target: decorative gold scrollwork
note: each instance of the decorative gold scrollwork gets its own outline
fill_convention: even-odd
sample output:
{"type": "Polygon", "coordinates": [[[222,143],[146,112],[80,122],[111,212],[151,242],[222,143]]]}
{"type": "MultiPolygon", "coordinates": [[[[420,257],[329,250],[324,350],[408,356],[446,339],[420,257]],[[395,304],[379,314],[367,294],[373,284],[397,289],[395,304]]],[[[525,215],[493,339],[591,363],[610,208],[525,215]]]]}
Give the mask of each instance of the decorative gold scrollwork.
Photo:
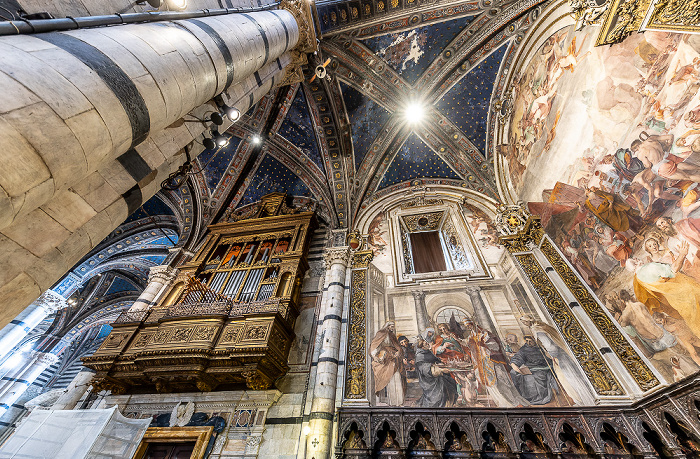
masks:
{"type": "Polygon", "coordinates": [[[347,373],[345,389],[345,399],[362,399],[366,397],[366,309],[367,269],[373,257],[373,251],[364,251],[353,254],[353,269],[351,273],[351,297],[349,317],[349,333],[347,359],[346,358],[347,373]]]}
{"type": "Polygon", "coordinates": [[[687,32],[700,32],[700,1],[696,0],[660,0],[654,5],[654,9],[648,27],[664,29],[677,30],[687,32]]]}
{"type": "Polygon", "coordinates": [[[593,296],[562,258],[550,241],[546,238],[541,245],[541,252],[545,255],[556,271],[573,294],[583,309],[588,315],[635,380],[641,389],[645,391],[657,386],[660,382],[642,359],[635,351],[606,314],[593,296]]]}
{"type": "Polygon", "coordinates": [[[624,395],[622,388],[606,363],[558,292],[553,284],[535,258],[533,254],[526,253],[515,256],[548,310],[550,314],[594,388],[598,395],[624,395]]]}

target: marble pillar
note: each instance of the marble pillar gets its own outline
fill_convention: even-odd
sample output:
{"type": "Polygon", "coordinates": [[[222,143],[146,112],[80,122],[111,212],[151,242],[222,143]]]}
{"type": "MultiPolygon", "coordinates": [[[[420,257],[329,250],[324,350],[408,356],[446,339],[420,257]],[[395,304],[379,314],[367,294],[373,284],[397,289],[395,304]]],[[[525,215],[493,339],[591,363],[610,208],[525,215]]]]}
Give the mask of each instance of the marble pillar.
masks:
{"type": "Polygon", "coordinates": [[[349,256],[349,247],[334,247],[326,250],[324,256],[327,270],[326,279],[326,285],[327,291],[319,319],[323,322],[321,328],[321,340],[309,423],[310,431],[306,438],[307,458],[324,459],[329,456],[332,446],[332,435],[333,419],[335,411],[336,385],[338,374],[338,360],[340,347],[341,323],[344,302],[346,273],[349,256]]]}
{"type": "MultiPolygon", "coordinates": [[[[217,108],[212,99],[220,95],[224,102],[244,113],[274,87],[304,80],[299,65],[317,45],[309,2],[283,1],[277,10],[226,14],[198,18],[96,27],[61,32],[0,36],[0,143],[7,154],[0,159],[0,268],[3,274],[0,284],[0,327],[8,323],[131,214],[159,190],[160,183],[185,162],[184,148],[189,145],[191,157],[203,151],[202,144],[193,141],[214,127],[210,122],[199,122],[217,108]]],[[[226,119],[218,131],[223,132],[232,124],[226,119]]]]}
{"type": "Polygon", "coordinates": [[[177,276],[178,270],[168,265],[151,267],[149,275],[149,282],[147,286],[130,308],[129,312],[145,311],[155,305],[157,300],[161,295],[172,283],[177,276]]]}
{"type": "Polygon", "coordinates": [[[14,373],[12,377],[8,377],[4,378],[3,385],[0,389],[0,415],[4,414],[11,406],[28,388],[36,379],[48,366],[57,362],[58,358],[55,354],[40,352],[33,352],[27,365],[23,366],[20,370],[14,373]]]}
{"type": "Polygon", "coordinates": [[[427,311],[425,300],[425,293],[422,291],[412,291],[415,303],[416,316],[416,320],[419,334],[422,334],[427,328],[431,327],[430,320],[427,311]]]}
{"type": "Polygon", "coordinates": [[[483,300],[481,293],[482,289],[478,286],[467,287],[466,291],[470,298],[474,311],[477,324],[482,328],[487,330],[496,336],[496,327],[492,320],[487,307],[483,300]]]}
{"type": "Polygon", "coordinates": [[[88,369],[83,369],[77,374],[66,389],[66,390],[52,406],[51,409],[58,410],[69,410],[74,409],[76,405],[86,392],[90,386],[90,382],[95,374],[94,370],[88,369]]]}
{"type": "Polygon", "coordinates": [[[47,290],[43,294],[12,321],[0,331],[0,361],[6,358],[17,344],[23,339],[40,323],[48,316],[63,308],[67,307],[66,298],[51,290],[47,290]]]}

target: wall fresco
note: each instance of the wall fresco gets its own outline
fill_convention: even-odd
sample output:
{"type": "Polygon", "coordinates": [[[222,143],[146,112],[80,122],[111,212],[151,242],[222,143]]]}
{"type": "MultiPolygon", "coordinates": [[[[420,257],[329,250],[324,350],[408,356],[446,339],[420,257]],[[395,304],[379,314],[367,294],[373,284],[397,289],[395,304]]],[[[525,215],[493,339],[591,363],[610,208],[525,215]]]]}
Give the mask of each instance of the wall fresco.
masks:
{"type": "MultiPolygon", "coordinates": [[[[481,254],[495,274],[494,279],[442,281],[441,276],[449,276],[449,272],[438,273],[432,278],[426,273],[419,274],[421,282],[396,286],[397,276],[392,265],[392,258],[403,259],[402,246],[399,231],[391,230],[386,213],[378,213],[368,224],[368,246],[375,254],[370,270],[367,303],[368,324],[367,337],[369,399],[374,406],[455,407],[569,406],[591,404],[594,398],[587,379],[545,310],[539,306],[513,266],[509,255],[503,256],[503,248],[498,245],[492,221],[484,211],[473,205],[434,208],[421,208],[421,215],[446,215],[444,252],[454,258],[455,250],[467,265],[475,261],[465,259],[475,252],[459,243],[458,232],[469,232],[476,252],[481,254]]],[[[413,209],[416,203],[408,201],[401,204],[404,209],[413,209]]],[[[436,205],[442,206],[444,201],[433,199],[436,205]]]]}
{"type": "Polygon", "coordinates": [[[700,369],[700,165],[700,36],[650,32],[630,36],[623,43],[609,47],[592,47],[597,29],[578,31],[566,27],[550,37],[515,77],[514,114],[508,130],[509,145],[501,147],[506,156],[513,185],[521,199],[528,201],[530,210],[542,217],[542,224],[577,272],[597,295],[633,341],[669,382],[684,378],[700,369]]]}

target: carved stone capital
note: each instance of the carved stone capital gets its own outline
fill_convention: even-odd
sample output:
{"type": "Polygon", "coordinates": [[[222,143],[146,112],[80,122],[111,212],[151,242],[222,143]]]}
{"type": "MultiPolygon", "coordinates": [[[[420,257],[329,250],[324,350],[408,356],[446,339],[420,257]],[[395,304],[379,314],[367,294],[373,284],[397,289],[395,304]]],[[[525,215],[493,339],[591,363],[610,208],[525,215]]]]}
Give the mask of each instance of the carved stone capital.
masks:
{"type": "Polygon", "coordinates": [[[290,51],[290,53],[292,58],[290,63],[285,68],[285,73],[283,78],[274,86],[280,87],[303,82],[305,78],[301,67],[307,64],[308,60],[305,53],[302,52],[296,49],[290,51]]]}
{"type": "Polygon", "coordinates": [[[417,290],[411,292],[413,296],[415,301],[420,302],[425,300],[425,292],[423,291],[417,290]]]}
{"type": "Polygon", "coordinates": [[[161,265],[159,266],[155,266],[150,269],[148,281],[149,283],[154,282],[158,282],[163,284],[167,284],[173,281],[177,277],[179,270],[168,265],[161,265]]]}
{"type": "Polygon", "coordinates": [[[47,315],[53,314],[60,309],[62,309],[68,306],[65,298],[57,293],[50,290],[46,290],[35,302],[36,306],[45,310],[47,315]]]}
{"type": "Polygon", "coordinates": [[[367,268],[372,260],[374,255],[373,250],[368,250],[364,251],[359,251],[354,253],[352,259],[352,268],[367,268]]]}
{"type": "Polygon", "coordinates": [[[347,266],[348,261],[350,253],[349,247],[345,246],[343,247],[332,247],[325,250],[324,256],[324,260],[326,265],[326,269],[330,269],[333,264],[342,264],[343,266],[347,266]]]}
{"type": "Polygon", "coordinates": [[[483,289],[479,286],[470,286],[466,288],[466,291],[470,296],[479,295],[482,290],[483,289]]]}
{"type": "Polygon", "coordinates": [[[311,8],[311,2],[304,0],[281,0],[278,8],[288,10],[294,17],[297,22],[299,30],[299,40],[296,49],[303,53],[312,53],[318,50],[317,38],[315,32],[313,14],[311,8]]]}

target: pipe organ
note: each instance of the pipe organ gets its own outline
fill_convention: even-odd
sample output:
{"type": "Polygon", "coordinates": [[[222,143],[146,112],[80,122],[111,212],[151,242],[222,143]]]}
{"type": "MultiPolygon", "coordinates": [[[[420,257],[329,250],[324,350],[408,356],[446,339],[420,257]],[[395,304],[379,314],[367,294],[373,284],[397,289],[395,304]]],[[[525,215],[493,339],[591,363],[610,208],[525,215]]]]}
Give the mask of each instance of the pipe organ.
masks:
{"type": "Polygon", "coordinates": [[[97,371],[95,379],[98,388],[124,393],[153,385],[159,392],[226,389],[241,383],[254,390],[265,389],[288,370],[287,362],[301,291],[301,280],[308,266],[306,259],[310,237],[316,225],[313,210],[290,208],[284,194],[274,192],[227,221],[210,226],[208,237],[194,258],[180,267],[177,277],[168,291],[148,310],[123,312],[112,325],[114,329],[95,354],[83,359],[84,365],[97,371]]]}

